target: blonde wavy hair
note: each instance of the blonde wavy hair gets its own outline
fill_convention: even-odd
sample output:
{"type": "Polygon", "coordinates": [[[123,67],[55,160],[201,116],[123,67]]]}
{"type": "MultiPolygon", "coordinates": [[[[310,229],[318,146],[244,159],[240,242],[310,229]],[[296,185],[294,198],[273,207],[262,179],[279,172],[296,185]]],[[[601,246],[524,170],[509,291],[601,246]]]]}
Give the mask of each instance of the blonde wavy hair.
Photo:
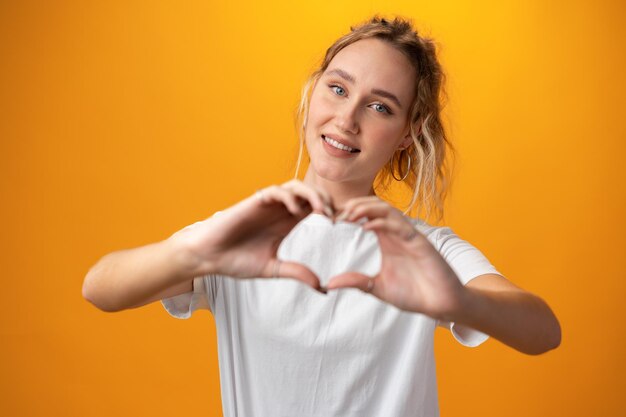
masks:
{"type": "Polygon", "coordinates": [[[415,209],[417,218],[423,211],[428,219],[434,211],[437,223],[443,218],[444,202],[450,184],[449,179],[452,170],[446,159],[447,153],[455,157],[455,149],[448,139],[442,123],[441,113],[446,95],[444,88],[445,75],[437,58],[436,46],[433,39],[419,36],[411,21],[397,16],[392,21],[375,15],[366,22],[351,28],[350,32],[341,37],[328,49],[320,66],[305,83],[296,115],[296,125],[300,143],[294,178],[298,178],[304,147],[305,131],[312,89],[338,52],[347,46],[362,39],[375,38],[383,40],[404,54],[416,70],[418,75],[415,81],[415,96],[409,115],[412,144],[404,150],[394,153],[390,161],[381,169],[376,178],[374,188],[378,195],[380,191],[387,191],[393,177],[406,178],[401,182],[412,191],[412,198],[404,211],[405,215],[415,209]],[[411,159],[410,170],[406,172],[408,164],[407,157],[411,159]]]}

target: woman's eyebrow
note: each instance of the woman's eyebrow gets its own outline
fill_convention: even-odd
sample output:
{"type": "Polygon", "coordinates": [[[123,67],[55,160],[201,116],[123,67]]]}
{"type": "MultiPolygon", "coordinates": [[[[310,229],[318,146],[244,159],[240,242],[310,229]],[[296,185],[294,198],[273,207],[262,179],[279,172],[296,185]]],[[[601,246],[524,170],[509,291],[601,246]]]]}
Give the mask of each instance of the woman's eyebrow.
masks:
{"type": "MultiPolygon", "coordinates": [[[[385,90],[379,89],[372,89],[370,93],[383,97],[387,98],[391,100],[402,110],[402,106],[398,98],[392,93],[385,90]]],[[[339,76],[348,82],[352,84],[356,81],[354,76],[339,68],[335,68],[326,72],[327,75],[335,74],[339,76]]]]}
{"type": "Polygon", "coordinates": [[[355,79],[352,75],[341,69],[337,68],[338,69],[334,69],[327,72],[328,75],[333,74],[339,75],[342,78],[351,83],[355,83],[355,79]]]}
{"type": "Polygon", "coordinates": [[[393,94],[387,91],[379,89],[372,89],[371,92],[373,94],[388,98],[389,99],[393,101],[402,110],[402,106],[400,102],[397,97],[393,94]]]}

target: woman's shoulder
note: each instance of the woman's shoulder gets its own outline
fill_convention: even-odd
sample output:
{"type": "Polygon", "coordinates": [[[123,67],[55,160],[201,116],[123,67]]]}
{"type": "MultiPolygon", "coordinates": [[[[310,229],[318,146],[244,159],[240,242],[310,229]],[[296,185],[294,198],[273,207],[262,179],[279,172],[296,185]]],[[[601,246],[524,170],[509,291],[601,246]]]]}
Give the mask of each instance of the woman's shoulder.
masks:
{"type": "Polygon", "coordinates": [[[415,226],[418,231],[428,238],[435,247],[439,248],[442,239],[446,237],[457,237],[453,230],[448,226],[443,225],[437,226],[438,225],[433,225],[424,220],[419,218],[415,218],[405,215],[405,218],[415,226]]]}
{"type": "Polygon", "coordinates": [[[425,234],[430,234],[435,232],[440,229],[446,226],[434,226],[422,219],[418,218],[411,217],[405,214],[405,218],[410,222],[421,232],[425,234]]]}

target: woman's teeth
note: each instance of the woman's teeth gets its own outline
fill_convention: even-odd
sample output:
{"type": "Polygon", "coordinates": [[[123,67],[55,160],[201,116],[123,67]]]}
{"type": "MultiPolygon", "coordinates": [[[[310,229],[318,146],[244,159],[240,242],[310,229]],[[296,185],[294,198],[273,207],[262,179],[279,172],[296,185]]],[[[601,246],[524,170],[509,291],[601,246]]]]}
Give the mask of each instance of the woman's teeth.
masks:
{"type": "Polygon", "coordinates": [[[358,149],[352,148],[342,144],[334,140],[323,135],[322,136],[323,140],[327,143],[336,148],[352,153],[360,152],[358,149]]]}

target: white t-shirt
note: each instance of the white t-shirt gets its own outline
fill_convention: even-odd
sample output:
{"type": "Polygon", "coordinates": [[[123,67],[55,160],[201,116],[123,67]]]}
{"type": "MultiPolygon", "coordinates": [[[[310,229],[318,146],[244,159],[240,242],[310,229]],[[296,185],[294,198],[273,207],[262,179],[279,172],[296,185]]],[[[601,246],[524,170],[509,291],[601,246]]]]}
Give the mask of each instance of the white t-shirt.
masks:
{"type": "MultiPolygon", "coordinates": [[[[448,327],[459,342],[467,346],[477,346],[489,338],[486,334],[452,323],[440,323],[425,315],[403,311],[371,295],[355,289],[334,290],[324,295],[293,279],[254,279],[244,280],[212,275],[194,278],[192,292],[161,300],[165,308],[174,318],[187,319],[196,309],[211,309],[216,322],[223,411],[225,417],[280,417],[339,416],[346,417],[435,416],[439,415],[433,348],[436,324],[448,327]]],[[[277,249],[279,259],[301,262],[316,273],[324,286],[336,274],[353,269],[373,277],[380,269],[381,255],[376,235],[357,224],[341,222],[334,225],[326,216],[311,214],[297,225],[277,249]]],[[[435,227],[418,220],[410,219],[449,263],[463,284],[482,274],[499,274],[479,250],[461,239],[449,227],[435,227]]]]}

